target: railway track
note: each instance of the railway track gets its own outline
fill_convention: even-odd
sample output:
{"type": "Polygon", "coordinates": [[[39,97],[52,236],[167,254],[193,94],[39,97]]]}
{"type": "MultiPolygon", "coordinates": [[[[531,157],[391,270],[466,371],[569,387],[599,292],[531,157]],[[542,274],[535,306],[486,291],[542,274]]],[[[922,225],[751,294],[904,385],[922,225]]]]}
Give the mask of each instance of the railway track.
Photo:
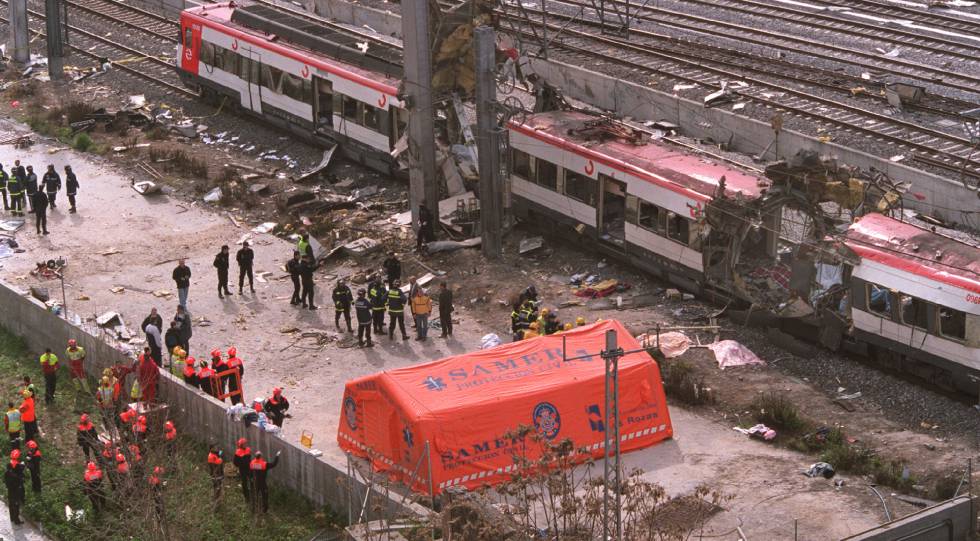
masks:
{"type": "MultiPolygon", "coordinates": [[[[67,25],[70,37],[69,46],[72,50],[98,61],[109,60],[115,69],[150,82],[166,90],[190,97],[196,97],[197,94],[177,84],[177,78],[172,61],[161,59],[154,55],[118,42],[118,41],[72,25],[67,25]]],[[[44,13],[29,9],[30,20],[40,22],[46,19],[44,13]]],[[[47,36],[41,29],[31,28],[30,33],[43,37],[47,36]]],[[[0,0],[0,5],[9,7],[7,0],[0,0]]],[[[9,25],[7,17],[0,17],[0,21],[9,25]]],[[[111,16],[100,15],[112,21],[111,16]]]]}
{"type": "MultiPolygon", "coordinates": [[[[704,5],[716,9],[722,9],[748,16],[754,16],[804,26],[810,31],[824,31],[869,40],[874,40],[902,47],[913,47],[920,50],[927,51],[940,57],[954,57],[969,61],[976,61],[980,52],[980,42],[970,44],[942,37],[926,35],[902,28],[891,27],[872,22],[864,22],[851,18],[846,19],[839,16],[837,12],[821,13],[784,4],[770,3],[757,0],[684,0],[685,3],[704,5]]],[[[645,15],[649,7],[643,5],[636,13],[645,15]]]]}
{"type": "Polygon", "coordinates": [[[180,26],[177,21],[124,3],[117,0],[66,0],[67,5],[74,11],[79,11],[91,16],[98,17],[140,32],[151,35],[158,39],[174,44],[179,43],[178,35],[180,26]]]}
{"type": "Polygon", "coordinates": [[[866,10],[877,17],[898,19],[932,26],[954,32],[980,38],[980,17],[971,20],[960,15],[947,14],[946,10],[955,13],[955,11],[944,7],[944,11],[937,11],[938,8],[925,11],[908,6],[874,0],[848,0],[842,3],[834,2],[827,0],[808,0],[808,3],[822,5],[828,8],[842,12],[859,8],[866,10]]]}
{"type": "MultiPolygon", "coordinates": [[[[943,86],[980,95],[980,74],[956,72],[949,69],[898,58],[887,58],[877,53],[826,43],[817,42],[809,38],[741,25],[676,11],[648,6],[644,7],[645,14],[634,13],[631,18],[655,25],[674,28],[695,34],[710,36],[728,41],[733,40],[769,49],[775,48],[803,56],[851,65],[865,70],[939,84],[943,86]]],[[[552,4],[565,4],[571,11],[588,13],[593,12],[592,4],[584,0],[551,0],[552,4]]],[[[614,3],[622,9],[626,4],[621,0],[605,0],[609,5],[614,3]]]]}
{"type": "MultiPolygon", "coordinates": [[[[768,108],[813,121],[836,132],[847,132],[859,134],[887,143],[916,158],[921,157],[931,165],[980,179],[980,154],[969,140],[805,91],[793,86],[783,85],[748,75],[743,70],[725,66],[722,60],[711,66],[705,60],[705,55],[685,55],[666,52],[651,46],[576,29],[573,24],[540,23],[555,35],[561,30],[564,38],[553,41],[553,46],[577,55],[577,60],[587,63],[599,61],[628,68],[633,73],[648,73],[652,75],[666,75],[674,79],[698,84],[713,89],[721,89],[724,82],[744,81],[749,85],[737,90],[740,97],[768,108]],[[603,50],[616,50],[616,56],[603,54],[603,50]]],[[[523,37],[537,39],[534,35],[526,32],[523,37]]]]}

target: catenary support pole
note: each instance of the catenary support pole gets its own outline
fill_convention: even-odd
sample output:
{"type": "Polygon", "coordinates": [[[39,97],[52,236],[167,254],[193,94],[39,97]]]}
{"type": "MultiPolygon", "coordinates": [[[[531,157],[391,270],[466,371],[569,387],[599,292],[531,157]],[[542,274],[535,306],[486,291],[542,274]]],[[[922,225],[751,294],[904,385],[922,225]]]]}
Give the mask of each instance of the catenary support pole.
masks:
{"type": "Polygon", "coordinates": [[[404,57],[404,85],[407,101],[406,108],[409,113],[408,132],[408,141],[410,189],[410,204],[414,226],[418,226],[418,206],[424,202],[438,219],[438,203],[439,195],[436,171],[434,121],[434,101],[432,93],[432,65],[429,5],[428,0],[405,0],[402,4],[402,22],[404,57]]]}
{"type": "Polygon", "coordinates": [[[64,22],[62,18],[65,13],[63,0],[45,0],[46,36],[49,76],[52,81],[60,81],[64,79],[64,57],[66,32],[64,22]]]}
{"type": "Polygon", "coordinates": [[[10,0],[8,5],[9,9],[11,58],[17,63],[22,64],[29,62],[29,44],[28,23],[27,0],[10,0]]]}
{"type": "Polygon", "coordinates": [[[625,353],[618,345],[616,330],[607,330],[606,335],[606,347],[602,354],[605,364],[605,401],[604,456],[603,540],[622,541],[621,476],[620,456],[619,409],[618,361],[625,353]]]}
{"type": "Polygon", "coordinates": [[[481,219],[482,249],[484,256],[489,259],[499,259],[502,254],[502,229],[501,210],[502,206],[499,132],[497,124],[495,59],[496,50],[494,29],[488,26],[481,26],[475,29],[474,40],[476,87],[477,127],[476,139],[478,146],[480,215],[481,219]]]}

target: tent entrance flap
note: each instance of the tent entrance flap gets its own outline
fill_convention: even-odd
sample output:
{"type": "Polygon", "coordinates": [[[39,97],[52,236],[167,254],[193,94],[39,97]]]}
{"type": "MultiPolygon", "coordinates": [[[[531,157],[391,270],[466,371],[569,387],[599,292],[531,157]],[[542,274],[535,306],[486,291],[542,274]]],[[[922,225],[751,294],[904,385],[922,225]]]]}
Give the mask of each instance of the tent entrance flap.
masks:
{"type": "MultiPolygon", "coordinates": [[[[358,378],[346,383],[337,443],[346,451],[371,461],[374,467],[410,484],[413,490],[428,493],[430,474],[435,494],[455,485],[473,489],[506,481],[515,467],[513,458],[526,443],[514,435],[519,427],[528,427],[542,442],[555,444],[569,439],[575,448],[588,450],[580,459],[604,456],[604,362],[601,356],[607,330],[616,330],[620,346],[626,351],[641,350],[640,346],[618,321],[604,321],[557,335],[545,336],[358,378]],[[423,460],[428,445],[431,460],[423,460]],[[567,350],[562,354],[563,337],[567,350]]],[[[672,437],[673,433],[658,364],[643,350],[625,355],[619,362],[620,439],[622,452],[644,448],[672,437]]],[[[535,460],[541,446],[528,445],[524,458],[535,460]]]]}

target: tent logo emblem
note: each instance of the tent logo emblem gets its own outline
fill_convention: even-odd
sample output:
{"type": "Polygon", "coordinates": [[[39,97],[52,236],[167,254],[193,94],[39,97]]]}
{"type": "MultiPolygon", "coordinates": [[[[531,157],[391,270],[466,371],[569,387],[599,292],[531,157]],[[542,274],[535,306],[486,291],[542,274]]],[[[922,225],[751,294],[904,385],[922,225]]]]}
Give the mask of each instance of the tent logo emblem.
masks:
{"type": "Polygon", "coordinates": [[[559,433],[561,426],[561,422],[559,413],[557,409],[553,404],[546,402],[541,402],[534,407],[533,414],[533,422],[536,429],[540,435],[548,440],[554,439],[559,433]]]}
{"type": "Polygon", "coordinates": [[[402,431],[402,437],[406,444],[410,448],[414,446],[414,439],[413,434],[409,426],[405,426],[402,431]]]}
{"type": "Polygon", "coordinates": [[[429,376],[423,381],[423,385],[425,386],[427,390],[434,391],[441,391],[447,387],[442,377],[437,377],[429,376]]]}
{"type": "Polygon", "coordinates": [[[592,431],[597,432],[605,432],[603,417],[600,408],[598,404],[591,404],[586,409],[589,424],[592,431]]]}
{"type": "Polygon", "coordinates": [[[356,419],[357,407],[355,402],[352,397],[347,397],[344,401],[344,413],[347,423],[351,430],[357,430],[357,423],[356,419]]]}

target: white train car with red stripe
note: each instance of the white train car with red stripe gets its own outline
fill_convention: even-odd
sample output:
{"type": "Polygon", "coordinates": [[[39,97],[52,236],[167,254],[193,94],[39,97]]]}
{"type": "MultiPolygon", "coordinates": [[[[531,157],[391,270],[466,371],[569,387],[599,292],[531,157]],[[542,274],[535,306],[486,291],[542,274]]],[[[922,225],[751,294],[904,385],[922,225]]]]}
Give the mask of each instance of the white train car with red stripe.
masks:
{"type": "MultiPolygon", "coordinates": [[[[177,70],[185,84],[216,102],[224,101],[241,110],[260,117],[309,141],[327,146],[337,143],[349,157],[381,171],[395,172],[391,153],[405,129],[407,117],[398,95],[398,67],[364,56],[368,68],[330,56],[330,52],[352,52],[323,38],[319,28],[296,28],[309,23],[263,5],[240,7],[232,3],[206,4],[181,13],[181,42],[177,49],[177,70]]],[[[347,58],[359,58],[356,54],[347,54],[347,58]]]]}

